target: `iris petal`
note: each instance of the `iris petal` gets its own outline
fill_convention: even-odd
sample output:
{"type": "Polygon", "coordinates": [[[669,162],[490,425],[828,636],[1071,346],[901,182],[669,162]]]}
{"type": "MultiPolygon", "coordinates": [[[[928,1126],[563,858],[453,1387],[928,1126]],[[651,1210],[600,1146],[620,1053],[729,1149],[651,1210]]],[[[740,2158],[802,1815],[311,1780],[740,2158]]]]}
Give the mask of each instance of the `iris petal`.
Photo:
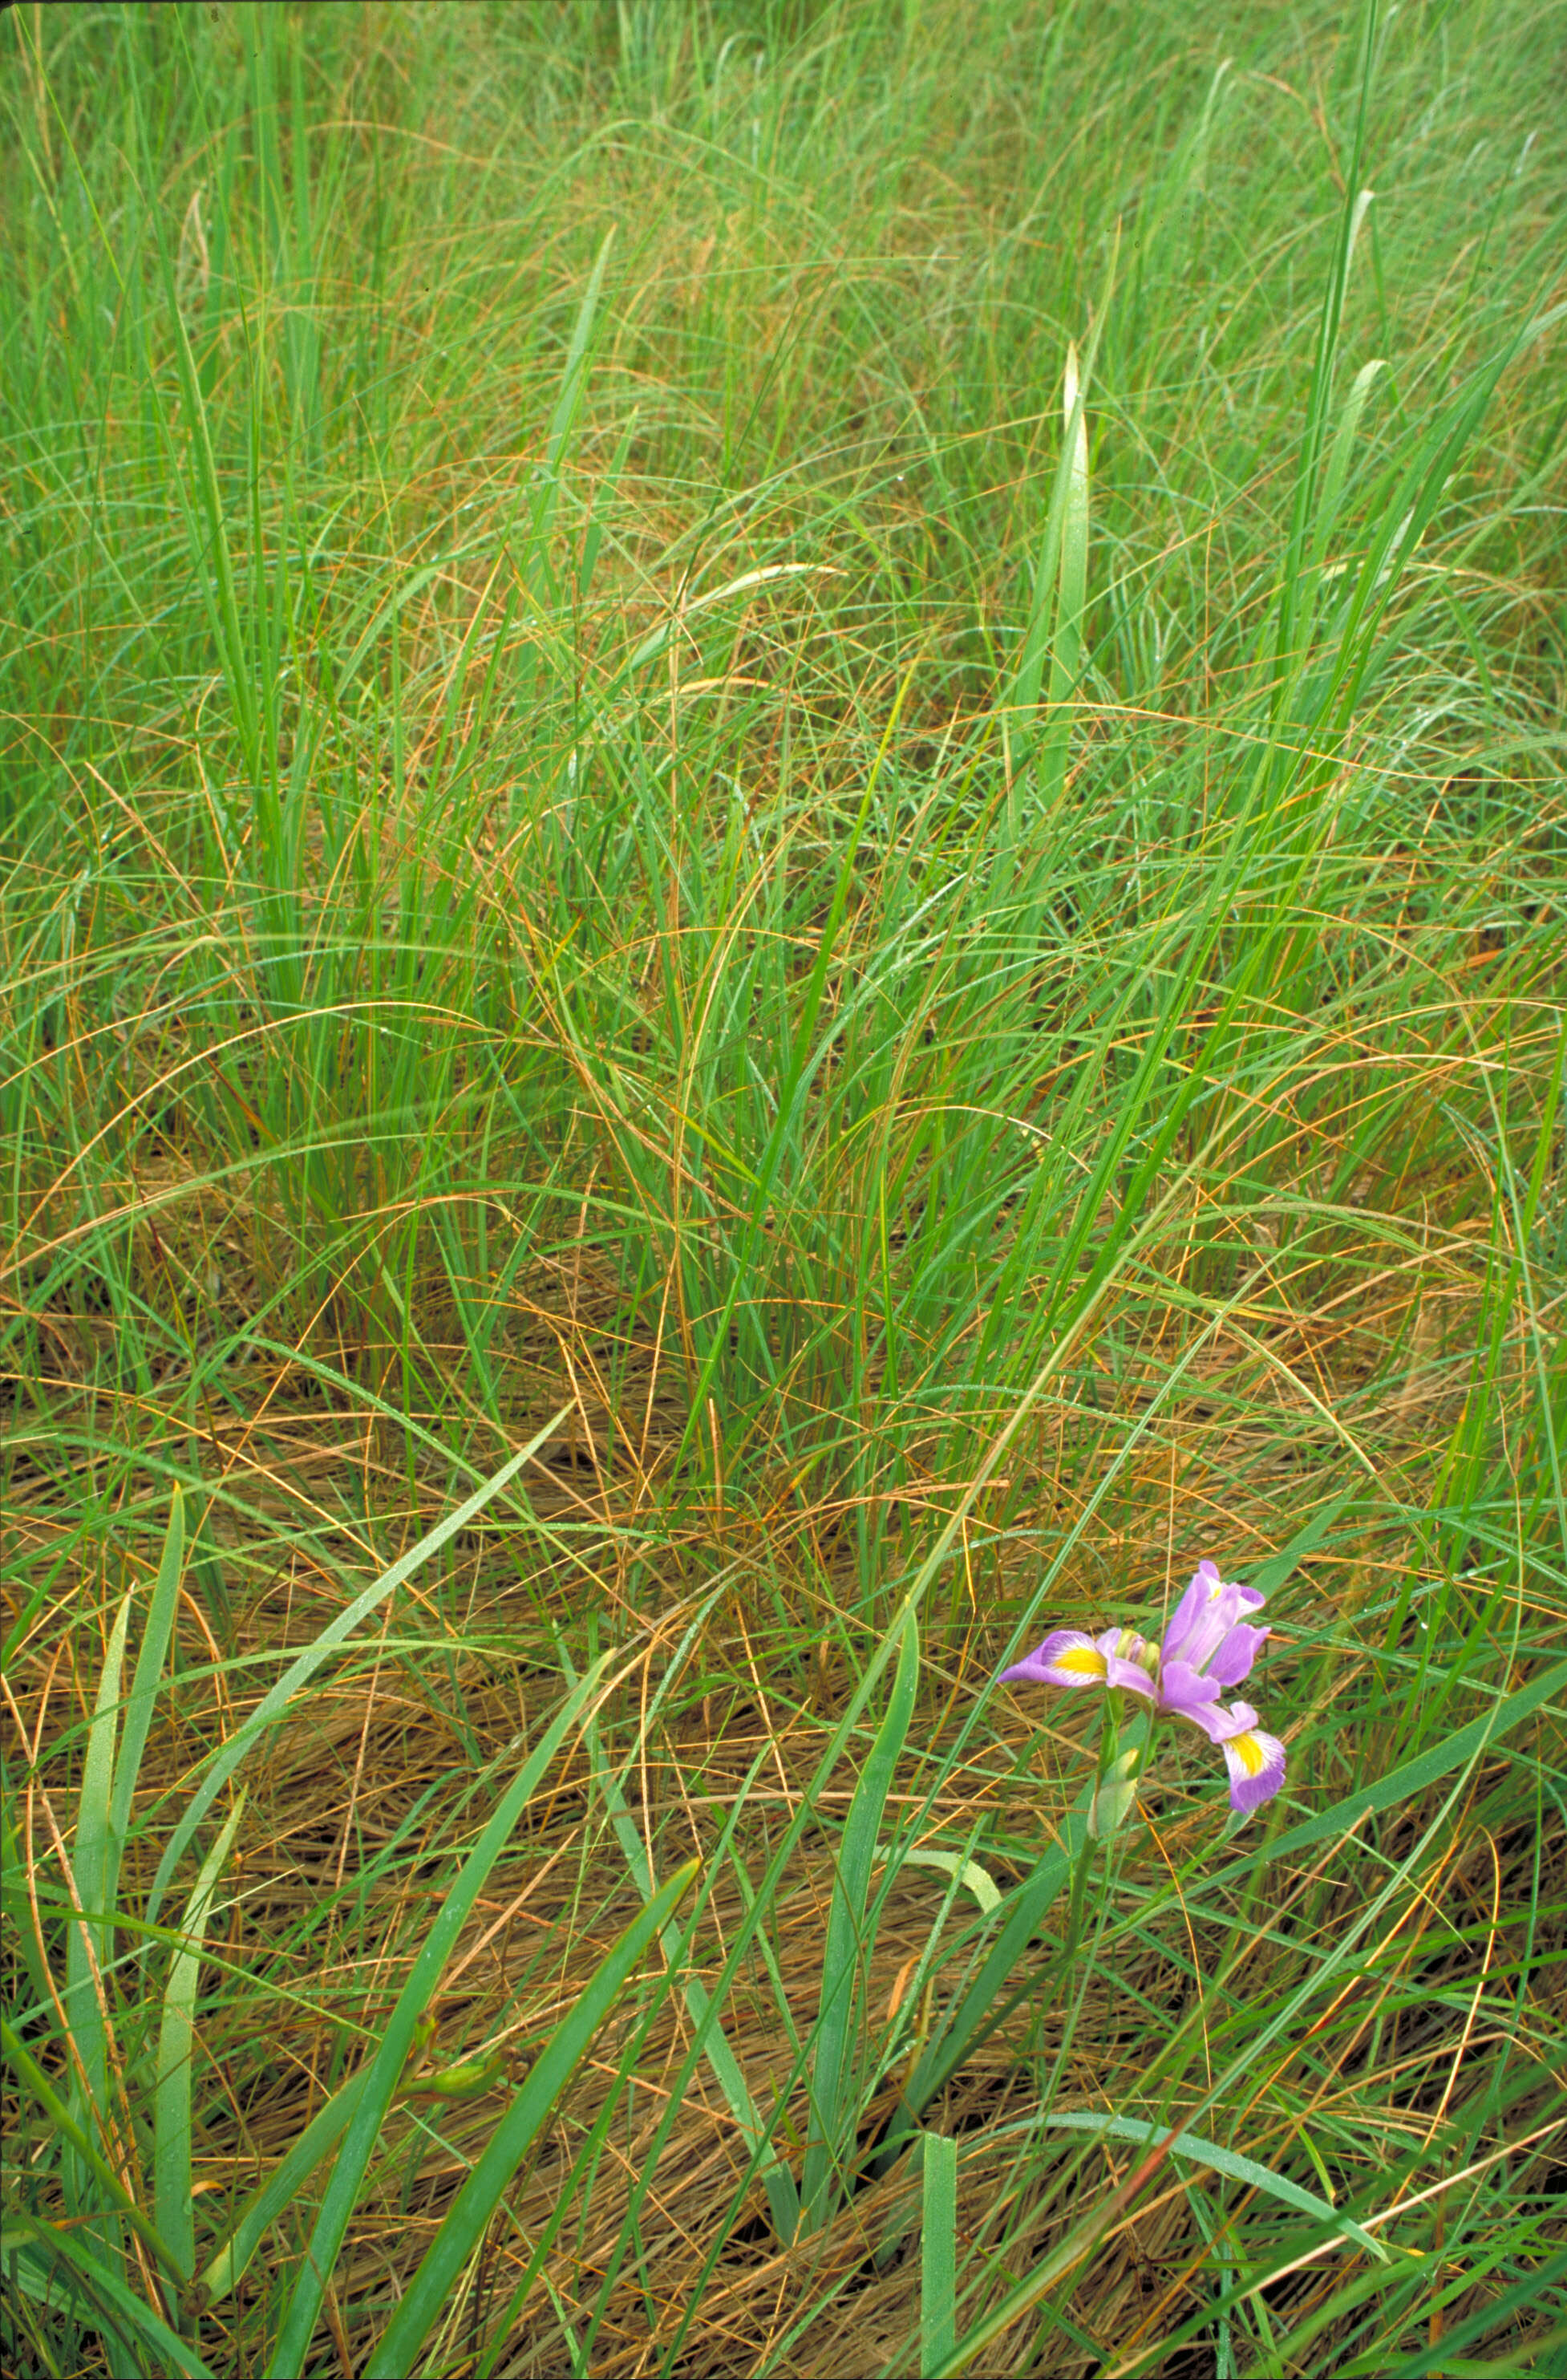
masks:
{"type": "Polygon", "coordinates": [[[1277,1792],[1285,1779],[1285,1753],[1282,1742],[1259,1729],[1256,1711],[1244,1701],[1227,1706],[1219,1696],[1245,1678],[1269,1631],[1249,1624],[1241,1615],[1257,1611],[1265,1600],[1257,1590],[1223,1579],[1215,1563],[1206,1560],[1198,1565],[1157,1647],[1133,1629],[1110,1629],[1096,1637],[1071,1628],[1052,1631],[1036,1649],[1001,1673],[1006,1682],[1044,1683],[1072,1689],[1099,1686],[1123,1689],[1154,1700],[1160,1710],[1186,1719],[1223,1751],[1229,1774],[1231,1805],[1237,1814],[1248,1815],[1277,1792]]]}
{"type": "Polygon", "coordinates": [[[1270,1631],[1265,1628],[1260,1629],[1236,1622],[1207,1663],[1207,1673],[1220,1686],[1230,1687],[1239,1683],[1248,1673],[1258,1651],[1270,1631]]]}
{"type": "Polygon", "coordinates": [[[1233,1809],[1239,1815],[1247,1815],[1271,1797],[1285,1781],[1285,1750],[1281,1741],[1255,1728],[1248,1728],[1229,1738],[1222,1745],[1230,1778],[1230,1799],[1233,1809]]]}
{"type": "Polygon", "coordinates": [[[1034,1651],[1001,1673],[1002,1681],[1015,1682],[1041,1682],[1074,1688],[1105,1684],[1108,1673],[1105,1656],[1091,1637],[1079,1631],[1059,1630],[1051,1633],[1034,1651]]]}

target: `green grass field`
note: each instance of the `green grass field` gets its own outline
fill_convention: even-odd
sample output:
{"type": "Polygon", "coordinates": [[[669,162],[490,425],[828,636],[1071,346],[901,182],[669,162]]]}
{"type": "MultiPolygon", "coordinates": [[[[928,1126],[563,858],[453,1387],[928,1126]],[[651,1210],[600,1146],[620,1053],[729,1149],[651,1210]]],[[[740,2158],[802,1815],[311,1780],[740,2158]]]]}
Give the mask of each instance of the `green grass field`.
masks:
{"type": "Polygon", "coordinates": [[[14,7],[0,27],[5,558],[0,597],[0,1511],[4,1567],[4,2364],[21,2379],[1037,2374],[1053,2380],[1559,2374],[1567,2357],[1567,1102],[1565,17],[1543,1],[619,0],[355,6],[14,7]],[[996,1674],[1054,1628],[1157,1630],[1201,1558],[1267,1592],[1270,1637],[1245,1688],[1288,1751],[1283,1790],[1243,1819],[1201,1735],[996,1674]]]}

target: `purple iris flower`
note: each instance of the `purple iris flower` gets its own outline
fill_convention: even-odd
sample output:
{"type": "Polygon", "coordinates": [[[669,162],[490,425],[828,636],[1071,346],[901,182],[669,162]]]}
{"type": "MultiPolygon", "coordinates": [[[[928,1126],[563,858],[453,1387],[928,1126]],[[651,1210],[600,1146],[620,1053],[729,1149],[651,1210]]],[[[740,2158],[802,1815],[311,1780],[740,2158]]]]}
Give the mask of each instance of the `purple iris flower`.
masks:
{"type": "Polygon", "coordinates": [[[1244,1615],[1259,1610],[1265,1598],[1254,1589],[1223,1580],[1215,1563],[1205,1560],[1199,1565],[1157,1645],[1133,1630],[1110,1630],[1095,1638],[1075,1630],[1054,1630],[1033,1653],[1001,1673],[1005,1682],[1046,1683],[1071,1688],[1095,1685],[1125,1689],[1153,1701],[1158,1710],[1190,1720],[1223,1751],[1229,1773],[1232,1808],[1245,1815],[1269,1799],[1283,1782],[1285,1756],[1282,1742],[1259,1730],[1256,1710],[1242,1701],[1226,1707],[1220,1694],[1243,1682],[1269,1631],[1250,1625],[1244,1615]]]}

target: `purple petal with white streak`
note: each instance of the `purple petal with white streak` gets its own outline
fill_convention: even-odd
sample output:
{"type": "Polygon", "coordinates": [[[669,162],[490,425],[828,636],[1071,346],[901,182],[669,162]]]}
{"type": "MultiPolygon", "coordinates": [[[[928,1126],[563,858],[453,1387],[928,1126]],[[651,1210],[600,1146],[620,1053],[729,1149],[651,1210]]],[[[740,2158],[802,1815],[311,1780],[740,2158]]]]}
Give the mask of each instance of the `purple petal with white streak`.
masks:
{"type": "Polygon", "coordinates": [[[1045,1683],[1070,1688],[1101,1685],[1107,1683],[1107,1668],[1101,1647],[1086,1633],[1071,1630],[1056,1630],[1032,1652],[1000,1674],[1003,1682],[1045,1683]]]}
{"type": "Polygon", "coordinates": [[[1179,1662],[1192,1670],[1210,1675],[1223,1687],[1239,1682],[1246,1674],[1268,1631],[1244,1626],[1240,1615],[1259,1609],[1265,1598],[1255,1589],[1223,1580],[1215,1563],[1206,1560],[1199,1563],[1166,1629],[1160,1649],[1164,1665],[1179,1662]]]}
{"type": "Polygon", "coordinates": [[[1282,1785],[1285,1774],[1285,1750],[1281,1741],[1259,1730],[1250,1729],[1222,1744],[1230,1777],[1230,1797],[1232,1807],[1237,1814],[1247,1815],[1268,1801],[1282,1785]]]}

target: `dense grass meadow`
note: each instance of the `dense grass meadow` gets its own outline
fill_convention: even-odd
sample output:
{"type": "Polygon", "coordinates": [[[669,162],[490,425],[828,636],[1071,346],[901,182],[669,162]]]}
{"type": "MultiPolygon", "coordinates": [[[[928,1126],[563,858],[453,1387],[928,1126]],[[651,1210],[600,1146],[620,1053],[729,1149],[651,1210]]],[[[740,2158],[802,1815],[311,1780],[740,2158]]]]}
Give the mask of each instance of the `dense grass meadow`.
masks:
{"type": "Polygon", "coordinates": [[[1448,2380],[1567,2371],[1567,14],[1537,0],[650,0],[12,8],[1,24],[0,1535],[4,1569],[4,2359],[18,2380],[515,2380],[1038,2374],[1045,2380],[1448,2380]],[[1288,1754],[1282,1790],[1234,1814],[1220,1749],[1139,1697],[997,1681],[1051,1630],[1159,1632],[1201,1560],[1265,1594],[1269,1636],[1243,1689],[1288,1754]]]}

